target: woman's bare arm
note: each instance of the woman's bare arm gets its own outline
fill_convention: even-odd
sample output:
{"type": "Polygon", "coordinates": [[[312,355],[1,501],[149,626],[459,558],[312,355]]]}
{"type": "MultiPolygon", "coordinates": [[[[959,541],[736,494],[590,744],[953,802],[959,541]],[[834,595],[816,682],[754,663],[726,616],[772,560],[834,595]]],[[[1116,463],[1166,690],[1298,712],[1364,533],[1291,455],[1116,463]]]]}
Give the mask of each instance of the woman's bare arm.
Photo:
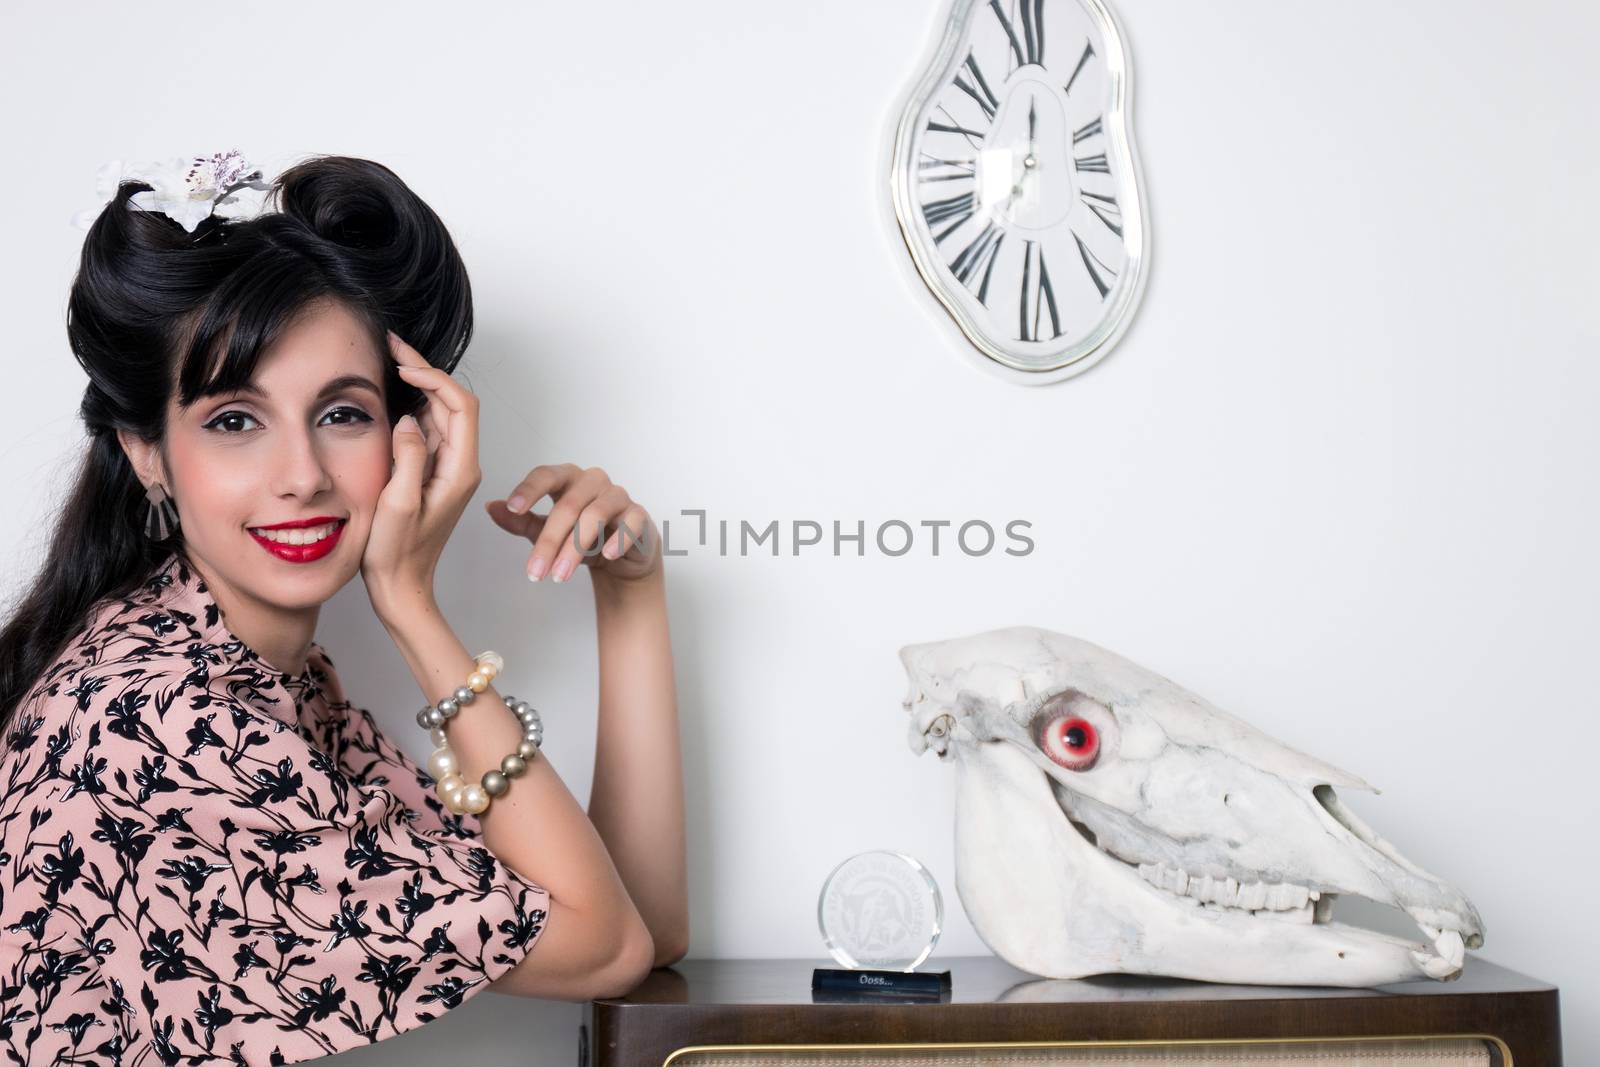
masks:
{"type": "MultiPolygon", "coordinates": [[[[484,844],[501,860],[521,875],[549,890],[550,904],[547,926],[527,956],[492,985],[495,991],[575,1002],[620,995],[638,984],[650,968],[655,954],[651,936],[593,824],[542,752],[480,816],[484,844]]],[[[476,663],[429,596],[419,594],[406,606],[387,604],[379,614],[429,704],[463,684],[476,663]]],[[[523,731],[492,685],[452,718],[448,731],[465,781],[474,782],[519,746],[523,731]]]]}
{"type": "Polygon", "coordinates": [[[662,567],[636,580],[616,579],[602,570],[592,572],[599,650],[599,708],[594,774],[588,811],[655,943],[654,967],[668,966],[687,952],[689,929],[686,876],[684,794],[675,683],[662,567]]]}

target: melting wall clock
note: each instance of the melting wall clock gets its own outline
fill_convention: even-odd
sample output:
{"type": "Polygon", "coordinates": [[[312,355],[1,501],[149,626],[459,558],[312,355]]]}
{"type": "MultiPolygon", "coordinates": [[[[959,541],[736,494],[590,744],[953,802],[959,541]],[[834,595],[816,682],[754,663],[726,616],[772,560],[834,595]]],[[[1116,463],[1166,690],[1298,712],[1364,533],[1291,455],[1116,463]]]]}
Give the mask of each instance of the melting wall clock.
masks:
{"type": "Polygon", "coordinates": [[[1148,250],[1140,177],[1131,126],[1129,61],[1118,24],[1103,0],[953,0],[941,41],[907,99],[896,129],[891,166],[892,199],[899,228],[919,274],[975,347],[1017,381],[1046,382],[1079,373],[1106,355],[1129,324],[1143,287],[1148,250]]]}

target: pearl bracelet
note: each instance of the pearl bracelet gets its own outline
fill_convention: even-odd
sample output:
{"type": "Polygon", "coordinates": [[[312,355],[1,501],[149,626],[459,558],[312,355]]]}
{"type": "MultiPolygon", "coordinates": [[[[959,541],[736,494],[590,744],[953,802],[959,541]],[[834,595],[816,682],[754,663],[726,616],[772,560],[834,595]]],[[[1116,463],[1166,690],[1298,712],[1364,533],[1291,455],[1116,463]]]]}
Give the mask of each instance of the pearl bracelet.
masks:
{"type": "Polygon", "coordinates": [[[428,771],[434,778],[439,799],[455,814],[478,814],[486,810],[492,799],[506,793],[510,779],[524,774],[528,762],[535,758],[542,743],[542,724],[538,711],[527,702],[503,694],[502,701],[523,726],[524,736],[516,751],[503,758],[499,769],[486,772],[479,783],[466,783],[459,773],[459,763],[447,740],[444,725],[458,713],[461,706],[471,703],[503,668],[503,658],[493,651],[486,651],[475,657],[475,670],[469,674],[467,682],[437,704],[422,709],[417,715],[417,724],[428,731],[436,747],[427,760],[428,771]]]}

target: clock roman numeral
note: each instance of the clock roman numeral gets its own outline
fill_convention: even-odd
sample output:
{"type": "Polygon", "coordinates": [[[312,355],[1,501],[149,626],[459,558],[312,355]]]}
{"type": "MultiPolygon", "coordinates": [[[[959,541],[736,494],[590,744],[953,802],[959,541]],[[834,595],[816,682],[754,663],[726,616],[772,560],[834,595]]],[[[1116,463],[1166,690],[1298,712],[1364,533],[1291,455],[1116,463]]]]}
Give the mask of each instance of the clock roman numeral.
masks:
{"type": "Polygon", "coordinates": [[[980,138],[984,136],[981,132],[957,125],[946,124],[930,121],[927,128],[933,132],[943,132],[956,133],[969,138],[976,137],[980,138]]]}
{"type": "Polygon", "coordinates": [[[1109,174],[1110,170],[1106,154],[1102,153],[1092,156],[1074,158],[1075,171],[1084,172],[1109,174]]]}
{"type": "Polygon", "coordinates": [[[999,0],[990,0],[990,7],[1009,39],[1018,66],[1043,63],[1044,46],[1043,31],[1043,0],[1021,0],[1020,17],[1023,29],[1023,38],[1019,40],[1015,27],[1001,8],[999,0]]]}
{"type": "Polygon", "coordinates": [[[1108,275],[1115,279],[1116,272],[1112,270],[1090,251],[1083,240],[1073,231],[1073,236],[1079,250],[1085,268],[1103,300],[1110,288],[1104,276],[1108,275]]]}
{"type": "Polygon", "coordinates": [[[1094,53],[1091,41],[1087,43],[1078,63],[1064,88],[1064,92],[1070,95],[1074,83],[1089,59],[1094,53]]]}
{"type": "Polygon", "coordinates": [[[935,157],[924,151],[918,165],[919,171],[918,182],[929,182],[959,180],[975,180],[975,161],[971,159],[946,159],[935,157]]]}
{"type": "Polygon", "coordinates": [[[976,205],[976,193],[969,193],[923,204],[922,208],[930,230],[947,221],[954,219],[953,224],[934,236],[935,243],[942,241],[948,234],[958,228],[972,215],[976,205]]]}
{"type": "Polygon", "coordinates": [[[949,265],[956,278],[970,288],[970,281],[979,269],[983,271],[979,288],[976,295],[980,303],[986,303],[988,286],[1005,233],[991,220],[983,230],[949,265]]]}
{"type": "Polygon", "coordinates": [[[1049,339],[1060,336],[1062,332],[1053,290],[1045,264],[1042,251],[1037,242],[1025,241],[1025,247],[1019,311],[1019,340],[1040,341],[1039,331],[1043,309],[1048,307],[1052,332],[1049,339]],[[1032,267],[1037,262],[1037,281],[1032,267]],[[1032,313],[1030,322],[1030,303],[1032,313]]]}
{"type": "Polygon", "coordinates": [[[963,66],[971,73],[976,85],[969,84],[959,73],[955,78],[953,84],[974,99],[990,121],[994,119],[999,102],[981,72],[970,49],[963,66]]]}
{"type": "Polygon", "coordinates": [[[931,117],[926,128],[931,132],[953,133],[962,136],[975,149],[981,149],[985,133],[965,127],[949,113],[942,104],[937,106],[936,110],[945,121],[936,121],[931,117]]]}
{"type": "Polygon", "coordinates": [[[1086,191],[1080,191],[1080,197],[1088,208],[1115,234],[1119,237],[1123,235],[1121,211],[1116,198],[1086,191]]]}
{"type": "Polygon", "coordinates": [[[1075,145],[1090,137],[1103,132],[1102,117],[1098,117],[1074,132],[1072,140],[1075,145]]]}
{"type": "Polygon", "coordinates": [[[1043,0],[1032,0],[1032,8],[1030,12],[1030,0],[1022,0],[1021,15],[1030,63],[1042,65],[1044,60],[1043,13],[1043,0]]]}

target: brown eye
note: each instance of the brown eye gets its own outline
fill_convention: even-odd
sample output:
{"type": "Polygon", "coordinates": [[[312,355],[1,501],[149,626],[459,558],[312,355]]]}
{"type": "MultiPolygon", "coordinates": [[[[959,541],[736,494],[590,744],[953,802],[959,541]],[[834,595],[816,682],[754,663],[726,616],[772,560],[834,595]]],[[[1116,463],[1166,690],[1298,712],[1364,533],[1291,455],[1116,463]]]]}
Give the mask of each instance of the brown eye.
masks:
{"type": "Polygon", "coordinates": [[[1042,719],[1037,731],[1036,743],[1054,762],[1067,769],[1077,771],[1087,770],[1094,764],[1100,749],[1099,733],[1092,724],[1081,716],[1065,711],[1042,719]]]}
{"type": "Polygon", "coordinates": [[[243,433],[248,431],[248,427],[239,426],[236,420],[248,420],[252,422],[256,421],[252,415],[241,411],[231,410],[216,416],[201,427],[216,432],[230,435],[243,433]]]}
{"type": "Polygon", "coordinates": [[[327,418],[343,414],[348,417],[342,418],[333,423],[334,425],[349,426],[354,426],[372,422],[373,418],[358,408],[346,405],[331,410],[323,417],[327,418]]]}

